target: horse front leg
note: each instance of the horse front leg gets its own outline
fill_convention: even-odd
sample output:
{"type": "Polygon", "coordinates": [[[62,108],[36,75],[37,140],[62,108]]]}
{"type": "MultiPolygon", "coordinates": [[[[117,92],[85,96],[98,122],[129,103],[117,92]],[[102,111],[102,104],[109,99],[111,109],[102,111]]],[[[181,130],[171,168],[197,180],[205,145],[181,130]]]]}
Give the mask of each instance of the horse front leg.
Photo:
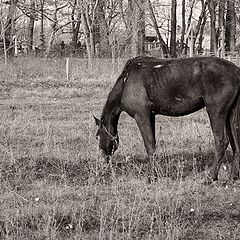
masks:
{"type": "Polygon", "coordinates": [[[151,114],[135,114],[135,119],[141,133],[148,156],[149,160],[148,166],[149,175],[148,180],[150,184],[153,180],[153,179],[156,180],[157,176],[155,168],[155,148],[156,150],[155,143],[155,117],[151,116],[151,114]]]}

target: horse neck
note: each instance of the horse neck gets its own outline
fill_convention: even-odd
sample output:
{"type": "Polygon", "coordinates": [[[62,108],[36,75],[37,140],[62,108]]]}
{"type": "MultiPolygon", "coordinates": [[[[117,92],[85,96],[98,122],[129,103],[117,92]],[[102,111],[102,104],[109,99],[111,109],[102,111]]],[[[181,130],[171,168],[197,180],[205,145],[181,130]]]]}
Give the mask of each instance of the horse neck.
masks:
{"type": "Polygon", "coordinates": [[[120,115],[121,111],[120,104],[121,99],[120,99],[118,94],[115,94],[113,90],[112,90],[109,95],[108,99],[104,107],[101,118],[105,127],[114,135],[118,134],[117,133],[117,128],[118,122],[120,115]]]}

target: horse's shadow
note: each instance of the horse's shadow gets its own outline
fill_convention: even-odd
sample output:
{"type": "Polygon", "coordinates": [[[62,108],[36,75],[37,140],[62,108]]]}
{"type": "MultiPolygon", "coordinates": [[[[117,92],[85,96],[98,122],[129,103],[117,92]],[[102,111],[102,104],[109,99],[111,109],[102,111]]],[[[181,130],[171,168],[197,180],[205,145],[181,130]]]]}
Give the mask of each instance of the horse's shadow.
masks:
{"type": "MultiPolygon", "coordinates": [[[[155,165],[155,170],[158,176],[163,177],[168,177],[174,180],[181,178],[185,178],[192,175],[203,172],[211,167],[213,162],[215,158],[213,151],[203,152],[202,151],[191,153],[186,151],[182,151],[174,154],[160,154],[156,156],[155,165]]],[[[134,176],[138,177],[148,175],[148,158],[141,155],[133,155],[127,156],[116,154],[111,160],[111,164],[112,168],[117,176],[121,175],[134,176]]],[[[225,160],[222,164],[228,165],[231,161],[232,158],[231,153],[227,150],[225,160]]]]}

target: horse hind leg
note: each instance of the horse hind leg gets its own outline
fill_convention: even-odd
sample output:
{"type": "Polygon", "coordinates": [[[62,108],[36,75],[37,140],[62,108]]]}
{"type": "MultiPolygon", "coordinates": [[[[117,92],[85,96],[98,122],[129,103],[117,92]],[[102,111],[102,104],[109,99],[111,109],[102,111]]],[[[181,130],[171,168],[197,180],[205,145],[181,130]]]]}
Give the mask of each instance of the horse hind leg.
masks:
{"type": "Polygon", "coordinates": [[[211,177],[213,181],[219,180],[218,179],[218,173],[222,162],[223,162],[225,155],[225,151],[229,143],[229,141],[226,132],[226,124],[227,112],[225,113],[220,112],[222,111],[216,111],[213,107],[212,110],[207,109],[210,120],[212,130],[214,138],[215,144],[215,159],[213,163],[211,174],[211,177]]]}
{"type": "Polygon", "coordinates": [[[238,124],[239,119],[238,116],[238,111],[236,111],[236,106],[234,106],[233,110],[229,113],[228,122],[228,134],[232,150],[233,154],[233,158],[232,162],[230,178],[231,180],[235,180],[239,178],[239,172],[240,148],[240,140],[239,142],[240,130],[238,124]]]}

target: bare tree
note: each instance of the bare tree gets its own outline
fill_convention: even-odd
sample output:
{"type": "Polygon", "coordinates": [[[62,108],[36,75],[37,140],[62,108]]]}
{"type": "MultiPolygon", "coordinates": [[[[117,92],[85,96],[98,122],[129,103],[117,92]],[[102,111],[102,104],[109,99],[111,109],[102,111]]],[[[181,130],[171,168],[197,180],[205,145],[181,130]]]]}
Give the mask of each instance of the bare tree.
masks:
{"type": "Polygon", "coordinates": [[[143,54],[144,48],[145,28],[145,0],[139,0],[141,1],[133,0],[128,0],[128,28],[128,32],[130,37],[131,55],[135,56],[143,54]]]}
{"type": "Polygon", "coordinates": [[[184,39],[186,31],[186,22],[184,21],[186,21],[185,17],[186,19],[185,13],[186,15],[186,1],[184,0],[182,0],[182,23],[181,38],[180,42],[181,48],[181,52],[184,48],[184,39]]]}
{"type": "Polygon", "coordinates": [[[96,32],[96,42],[99,43],[99,48],[100,52],[98,54],[102,57],[106,57],[110,55],[109,42],[109,29],[107,21],[106,12],[107,4],[106,0],[99,0],[96,11],[96,28],[95,26],[96,32]]]}
{"type": "Polygon", "coordinates": [[[13,37],[15,33],[15,24],[16,18],[15,14],[16,14],[18,0],[11,0],[8,2],[9,6],[6,21],[7,22],[3,23],[4,25],[4,39],[6,46],[6,51],[8,51],[9,55],[9,56],[13,56],[13,37]]]}
{"type": "Polygon", "coordinates": [[[225,20],[224,17],[225,13],[224,15],[225,10],[225,6],[226,0],[219,0],[219,10],[218,25],[220,32],[225,24],[225,20]]]}
{"type": "MultiPolygon", "coordinates": [[[[198,46],[198,51],[201,52],[203,51],[203,46],[204,34],[205,26],[207,19],[207,15],[206,13],[207,9],[205,8],[205,11],[201,12],[203,13],[201,21],[201,23],[199,31],[198,46]]],[[[205,3],[205,7],[206,6],[206,4],[207,0],[205,3]]],[[[203,2],[202,5],[203,7],[203,2]]]]}
{"type": "Polygon", "coordinates": [[[236,39],[236,19],[235,4],[235,0],[227,0],[227,5],[226,22],[225,38],[226,44],[226,50],[229,51],[233,52],[235,51],[236,39]]]}
{"type": "Polygon", "coordinates": [[[71,16],[72,35],[71,42],[71,50],[74,55],[76,48],[77,50],[78,40],[79,33],[81,22],[81,10],[79,6],[78,5],[78,1],[76,0],[74,0],[72,5],[70,6],[72,7],[71,16]]]}
{"type": "MultiPolygon", "coordinates": [[[[189,1],[190,9],[190,10],[187,23],[187,29],[189,29],[191,25],[193,12],[194,8],[194,7],[196,0],[191,0],[193,1],[189,1]]],[[[184,51],[184,55],[188,54],[187,53],[188,45],[188,39],[187,37],[185,46],[184,51]]]]}
{"type": "Polygon", "coordinates": [[[90,69],[92,68],[94,53],[95,55],[95,50],[94,33],[94,29],[96,21],[96,12],[98,4],[98,0],[91,0],[90,2],[86,1],[83,1],[81,5],[82,12],[81,17],[81,22],[82,20],[84,34],[86,47],[87,50],[88,62],[90,69]]]}
{"type": "Polygon", "coordinates": [[[45,48],[45,40],[44,25],[44,10],[46,2],[46,0],[39,0],[40,6],[40,48],[43,49],[45,48]]]}
{"type": "Polygon", "coordinates": [[[202,4],[201,12],[199,16],[199,18],[196,26],[195,33],[195,40],[196,40],[199,33],[201,27],[204,21],[204,17],[206,16],[206,10],[209,3],[209,0],[203,1],[205,0],[201,0],[201,6],[202,4]]]}
{"type": "Polygon", "coordinates": [[[0,19],[0,28],[1,26],[0,31],[1,35],[0,39],[2,39],[3,47],[4,57],[4,61],[6,65],[7,63],[7,52],[6,39],[5,35],[4,20],[4,15],[3,13],[5,9],[1,8],[3,7],[1,5],[0,12],[1,10],[0,19]]]}
{"type": "Polygon", "coordinates": [[[196,27],[194,34],[194,47],[196,44],[197,38],[198,40],[198,51],[202,51],[203,50],[202,45],[203,41],[203,37],[204,29],[206,21],[206,15],[207,7],[209,3],[209,0],[201,0],[201,4],[202,6],[201,10],[196,27]]]}
{"type": "Polygon", "coordinates": [[[35,4],[35,0],[30,0],[30,9],[28,17],[29,15],[28,35],[28,50],[32,50],[33,46],[34,29],[34,26],[36,17],[35,4]]]}
{"type": "Polygon", "coordinates": [[[177,56],[176,49],[176,33],[177,17],[176,18],[177,10],[177,0],[172,0],[171,13],[171,30],[170,47],[170,53],[171,57],[175,57],[177,56]]]}
{"type": "Polygon", "coordinates": [[[181,30],[180,35],[180,43],[181,49],[189,44],[186,38],[190,25],[195,24],[193,45],[198,44],[198,50],[202,51],[204,34],[208,34],[210,29],[211,41],[210,50],[216,54],[221,40],[221,47],[225,38],[226,51],[235,51],[236,41],[236,30],[240,22],[239,11],[236,7],[239,3],[235,0],[169,0],[170,4],[165,4],[161,1],[141,0],[67,0],[6,0],[4,12],[4,17],[1,15],[1,38],[4,39],[6,50],[10,53],[9,47],[13,49],[13,39],[17,32],[19,37],[23,39],[27,39],[29,44],[29,51],[32,47],[34,34],[40,32],[40,36],[39,40],[42,48],[46,45],[46,55],[49,55],[55,40],[62,34],[68,34],[72,51],[73,54],[78,47],[79,33],[84,34],[87,54],[90,63],[96,55],[106,57],[115,56],[117,51],[122,54],[126,52],[126,45],[129,53],[133,56],[144,54],[145,31],[150,26],[154,28],[164,55],[170,55],[176,58],[177,51],[176,47],[177,43],[177,3],[182,6],[182,21],[179,25],[181,30]],[[170,17],[168,12],[171,12],[171,26],[169,26],[170,17]],[[169,47],[168,45],[169,33],[171,34],[169,47]],[[47,44],[45,44],[45,35],[48,36],[47,40],[47,44]],[[37,20],[41,24],[35,24],[37,20]],[[209,19],[210,26],[207,24],[209,19]]]}
{"type": "Polygon", "coordinates": [[[211,33],[210,40],[210,51],[215,54],[217,50],[217,39],[216,22],[216,14],[217,0],[211,0],[210,2],[209,0],[208,7],[210,15],[210,35],[211,33]]]}
{"type": "Polygon", "coordinates": [[[64,3],[59,2],[58,0],[54,0],[53,3],[53,10],[52,15],[47,17],[51,22],[51,31],[47,47],[46,52],[47,53],[45,53],[47,57],[49,56],[52,46],[56,36],[57,32],[64,27],[70,24],[70,23],[68,20],[66,23],[60,24],[60,20],[59,20],[58,16],[61,10],[67,7],[68,3],[67,4],[64,0],[64,3]]]}

